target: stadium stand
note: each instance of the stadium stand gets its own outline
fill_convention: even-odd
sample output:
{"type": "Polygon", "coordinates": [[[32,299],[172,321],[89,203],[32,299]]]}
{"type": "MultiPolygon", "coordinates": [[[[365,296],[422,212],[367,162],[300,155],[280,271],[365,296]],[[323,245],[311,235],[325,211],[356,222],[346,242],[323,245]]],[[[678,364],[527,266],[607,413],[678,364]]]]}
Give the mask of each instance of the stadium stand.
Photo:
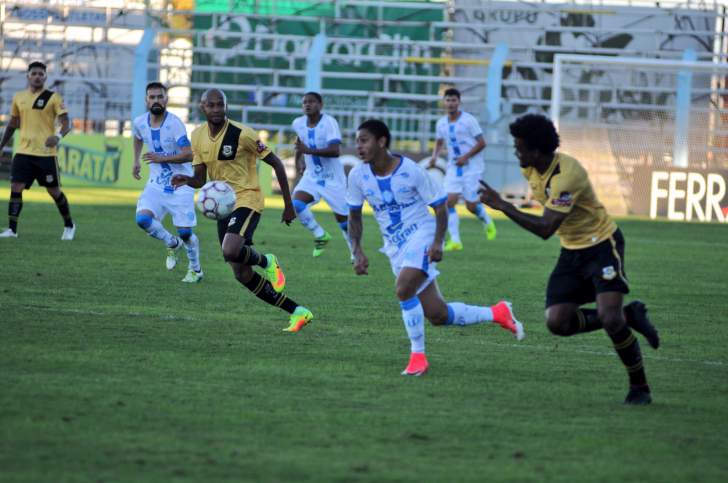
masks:
{"type": "MultiPolygon", "coordinates": [[[[11,0],[0,5],[1,34],[0,47],[0,112],[6,117],[12,93],[24,85],[23,68],[31,58],[47,61],[51,80],[65,97],[76,130],[128,134],[131,111],[134,52],[145,30],[152,30],[155,36],[147,67],[149,75],[170,84],[171,108],[190,124],[200,120],[195,103],[201,90],[214,85],[229,94],[231,117],[268,131],[284,157],[292,144],[291,118],[300,114],[300,96],[307,90],[309,53],[317,33],[325,36],[319,83],[328,111],[338,118],[344,137],[350,140],[357,125],[365,118],[380,117],[392,127],[397,149],[423,157],[430,148],[436,119],[441,115],[440,94],[447,86],[456,85],[463,93],[463,108],[477,116],[487,133],[488,180],[517,198],[528,191],[519,176],[506,128],[513,116],[528,111],[549,112],[554,55],[561,53],[668,59],[680,59],[686,49],[694,49],[698,61],[724,62],[726,58],[725,6],[709,1],[606,1],[551,3],[468,0],[443,2],[335,1],[243,1],[239,0],[151,1],[148,8],[138,2],[104,2],[105,8],[93,7],[94,2],[11,0]],[[499,45],[508,48],[496,100],[497,111],[487,109],[490,61],[499,45]]],[[[658,96],[644,97],[638,103],[651,109],[658,96]]],[[[617,109],[636,100],[615,99],[617,109]]]]}

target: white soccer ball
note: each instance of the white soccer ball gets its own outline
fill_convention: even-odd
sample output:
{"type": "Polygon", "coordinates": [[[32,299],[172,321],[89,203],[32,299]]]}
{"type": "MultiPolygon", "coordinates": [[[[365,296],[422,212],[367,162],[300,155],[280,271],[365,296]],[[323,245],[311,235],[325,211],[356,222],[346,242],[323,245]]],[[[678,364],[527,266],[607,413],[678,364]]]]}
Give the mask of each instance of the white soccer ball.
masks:
{"type": "Polygon", "coordinates": [[[225,218],[233,212],[236,202],[236,194],[232,187],[228,184],[222,181],[209,181],[198,191],[196,205],[197,209],[206,217],[211,219],[220,220],[225,218]]]}

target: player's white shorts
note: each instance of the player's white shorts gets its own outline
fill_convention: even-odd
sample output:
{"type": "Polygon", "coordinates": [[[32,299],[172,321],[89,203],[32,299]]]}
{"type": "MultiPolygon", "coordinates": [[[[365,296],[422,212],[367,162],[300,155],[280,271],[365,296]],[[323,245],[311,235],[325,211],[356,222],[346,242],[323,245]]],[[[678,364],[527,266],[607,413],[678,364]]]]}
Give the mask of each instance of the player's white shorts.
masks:
{"type": "Polygon", "coordinates": [[[427,254],[429,247],[433,240],[434,232],[426,229],[424,233],[416,233],[405,245],[389,256],[391,267],[395,277],[398,277],[401,270],[406,267],[420,269],[427,275],[427,279],[418,288],[416,294],[420,294],[424,290],[436,279],[439,273],[436,267],[436,263],[430,261],[427,254]]]}
{"type": "Polygon", "coordinates": [[[166,193],[157,189],[146,186],[138,200],[136,211],[148,210],[152,212],[157,220],[162,221],[168,212],[172,217],[174,226],[179,227],[191,227],[196,226],[196,216],[194,206],[194,190],[176,191],[172,193],[166,193]]]}
{"type": "Polygon", "coordinates": [[[480,181],[482,174],[482,170],[471,170],[463,169],[463,174],[460,176],[457,175],[457,169],[454,167],[448,167],[445,177],[444,186],[446,193],[456,193],[461,194],[466,201],[471,202],[477,202],[479,199],[478,191],[480,188],[479,180],[480,181]]]}
{"type": "Polygon", "coordinates": [[[322,197],[330,207],[336,214],[346,216],[348,215],[348,206],[346,202],[346,183],[345,179],[335,179],[318,180],[311,176],[308,176],[304,171],[304,175],[294,189],[294,193],[301,191],[310,194],[314,199],[314,203],[318,203],[322,197]]]}

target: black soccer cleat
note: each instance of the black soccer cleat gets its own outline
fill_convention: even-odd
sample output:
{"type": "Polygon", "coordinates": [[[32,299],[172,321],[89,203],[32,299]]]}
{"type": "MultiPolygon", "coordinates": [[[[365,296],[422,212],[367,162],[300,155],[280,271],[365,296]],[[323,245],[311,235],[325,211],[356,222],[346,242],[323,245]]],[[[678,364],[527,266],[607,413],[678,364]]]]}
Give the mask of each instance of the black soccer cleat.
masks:
{"type": "Polygon", "coordinates": [[[637,300],[627,304],[624,308],[625,318],[628,326],[644,336],[649,344],[654,349],[658,349],[660,342],[658,331],[651,322],[647,314],[647,310],[646,305],[642,302],[637,300]]]}
{"type": "Polygon", "coordinates": [[[624,404],[633,405],[649,405],[652,401],[649,386],[645,385],[643,386],[631,386],[627,395],[624,401],[624,404]]]}

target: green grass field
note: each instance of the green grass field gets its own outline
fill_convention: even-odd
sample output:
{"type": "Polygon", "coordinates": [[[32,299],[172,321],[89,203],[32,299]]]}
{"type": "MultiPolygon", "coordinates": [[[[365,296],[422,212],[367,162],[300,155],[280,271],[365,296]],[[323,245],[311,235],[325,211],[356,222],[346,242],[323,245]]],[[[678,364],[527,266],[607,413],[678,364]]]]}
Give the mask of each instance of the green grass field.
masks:
{"type": "MultiPolygon", "coordinates": [[[[234,281],[217,245],[214,223],[200,219],[204,281],[195,287],[182,284],[186,260],[173,272],[165,271],[163,247],[134,225],[134,206],[125,198],[110,205],[74,204],[82,191],[67,190],[78,227],[77,241],[60,242],[62,223],[53,204],[27,201],[22,212],[19,240],[0,240],[0,480],[33,482],[384,481],[562,481],[719,482],[728,478],[728,271],[727,226],[620,220],[627,242],[626,266],[635,298],[645,299],[663,338],[663,347],[654,352],[641,340],[654,399],[650,407],[625,407],[626,374],[603,332],[568,338],[550,336],[543,323],[544,286],[558,253],[558,241],[543,242],[505,219],[498,219],[499,239],[486,243],[475,220],[462,220],[465,251],[447,256],[440,266],[440,285],[447,300],[489,304],[503,298],[511,300],[529,335],[521,344],[497,326],[427,329],[430,372],[423,378],[402,378],[409,350],[387,260],[376,251],[381,241],[372,218],[365,219],[365,242],[371,262],[369,277],[355,277],[332,217],[324,212],[316,216],[335,236],[331,249],[314,261],[310,236],[301,226],[283,227],[277,209],[266,210],[255,238],[258,248],[278,254],[288,277],[288,295],[313,310],[317,319],[299,335],[283,333],[287,315],[262,303],[234,281]]],[[[7,189],[3,184],[0,225],[4,225],[7,189]]]]}

